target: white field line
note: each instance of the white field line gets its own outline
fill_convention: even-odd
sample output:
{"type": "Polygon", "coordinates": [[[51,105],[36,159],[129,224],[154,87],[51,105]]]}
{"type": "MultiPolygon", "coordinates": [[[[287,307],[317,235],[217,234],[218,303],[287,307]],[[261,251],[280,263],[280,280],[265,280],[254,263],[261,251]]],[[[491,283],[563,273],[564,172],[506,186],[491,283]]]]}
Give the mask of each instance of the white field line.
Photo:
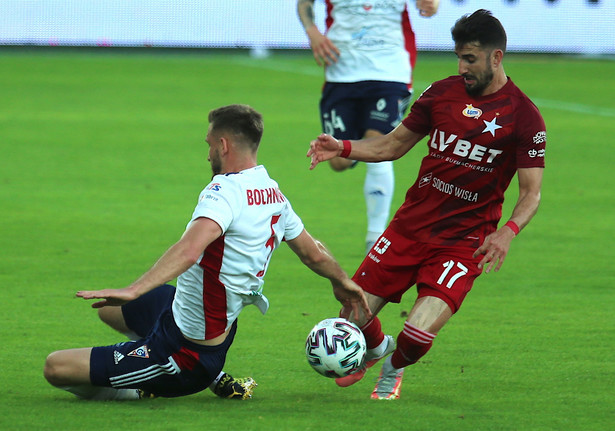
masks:
{"type": "Polygon", "coordinates": [[[606,117],[615,118],[615,109],[612,109],[575,103],[538,98],[532,98],[533,102],[540,108],[542,107],[546,108],[575,113],[606,117]]]}

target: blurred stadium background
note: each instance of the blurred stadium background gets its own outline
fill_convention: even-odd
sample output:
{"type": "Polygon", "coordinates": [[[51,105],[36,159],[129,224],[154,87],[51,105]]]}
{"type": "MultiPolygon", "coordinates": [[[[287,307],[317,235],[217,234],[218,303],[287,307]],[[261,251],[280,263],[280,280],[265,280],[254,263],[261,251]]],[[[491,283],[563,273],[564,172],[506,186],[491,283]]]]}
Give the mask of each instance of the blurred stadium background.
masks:
{"type": "MultiPolygon", "coordinates": [[[[296,15],[296,2],[292,0],[181,0],[1,0],[0,5],[0,45],[135,47],[165,47],[250,48],[260,55],[271,49],[290,49],[307,48],[307,40],[296,15]]],[[[608,0],[442,0],[439,14],[429,19],[420,19],[415,8],[409,7],[420,50],[449,50],[451,46],[449,30],[457,17],[480,8],[491,9],[504,25],[509,35],[509,52],[541,52],[587,54],[592,55],[615,54],[615,1],[608,0]]],[[[316,0],[316,16],[324,21],[325,2],[316,0]]],[[[367,4],[383,0],[366,0],[367,4]]]]}

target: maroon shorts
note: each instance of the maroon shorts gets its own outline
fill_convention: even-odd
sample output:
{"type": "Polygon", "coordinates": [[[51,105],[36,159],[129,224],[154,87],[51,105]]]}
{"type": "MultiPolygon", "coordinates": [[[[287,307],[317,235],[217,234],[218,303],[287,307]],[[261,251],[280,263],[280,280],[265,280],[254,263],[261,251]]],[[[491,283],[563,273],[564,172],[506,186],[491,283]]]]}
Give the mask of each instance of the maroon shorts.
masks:
{"type": "Polygon", "coordinates": [[[388,228],[365,258],[352,279],[369,293],[393,302],[399,303],[403,294],[413,285],[417,285],[418,297],[433,296],[444,300],[454,313],[458,310],[466,295],[471,289],[474,281],[481,273],[477,265],[482,257],[473,258],[474,249],[466,247],[452,247],[418,242],[407,238],[388,228]]]}

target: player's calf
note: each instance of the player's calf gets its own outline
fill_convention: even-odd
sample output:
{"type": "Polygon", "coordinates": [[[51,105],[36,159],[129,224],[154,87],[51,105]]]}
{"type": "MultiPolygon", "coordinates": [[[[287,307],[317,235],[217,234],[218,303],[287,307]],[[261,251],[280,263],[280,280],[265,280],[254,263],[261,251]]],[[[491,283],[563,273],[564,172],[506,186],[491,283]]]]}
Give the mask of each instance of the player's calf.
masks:
{"type": "Polygon", "coordinates": [[[397,347],[390,359],[394,368],[401,368],[415,363],[423,356],[427,353],[432,346],[434,337],[437,335],[422,330],[405,321],[404,330],[397,336],[397,347]]]}

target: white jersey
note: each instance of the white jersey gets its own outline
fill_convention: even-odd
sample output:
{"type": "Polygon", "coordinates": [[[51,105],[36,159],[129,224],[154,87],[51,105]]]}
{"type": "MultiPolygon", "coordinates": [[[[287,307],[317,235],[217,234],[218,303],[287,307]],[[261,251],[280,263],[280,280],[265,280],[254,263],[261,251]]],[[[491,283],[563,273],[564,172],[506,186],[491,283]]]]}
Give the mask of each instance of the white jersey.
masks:
{"type": "Polygon", "coordinates": [[[341,53],[337,62],[325,68],[325,77],[327,82],[356,82],[370,80],[400,82],[411,85],[412,66],[416,52],[414,34],[411,27],[405,0],[326,0],[327,9],[327,36],[337,47],[341,53]]]}
{"type": "Polygon", "coordinates": [[[234,322],[245,305],[254,304],[265,314],[270,304],[262,292],[265,274],[271,254],[283,239],[292,240],[303,231],[303,225],[275,181],[271,179],[262,165],[233,174],[216,175],[211,182],[201,193],[190,222],[202,217],[213,219],[221,228],[224,234],[208,246],[195,265],[178,277],[175,297],[172,308],[176,324],[186,337],[201,340],[212,339],[224,333],[234,322]]]}

